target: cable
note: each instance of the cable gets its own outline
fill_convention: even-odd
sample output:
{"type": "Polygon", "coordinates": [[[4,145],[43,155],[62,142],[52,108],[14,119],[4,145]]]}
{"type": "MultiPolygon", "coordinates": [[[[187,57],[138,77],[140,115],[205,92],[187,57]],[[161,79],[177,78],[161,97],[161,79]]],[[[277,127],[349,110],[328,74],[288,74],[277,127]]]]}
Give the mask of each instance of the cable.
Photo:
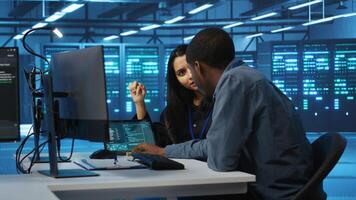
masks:
{"type": "Polygon", "coordinates": [[[49,65],[49,62],[46,57],[42,56],[43,55],[37,54],[28,44],[27,46],[26,40],[27,36],[31,33],[37,30],[53,30],[53,28],[49,27],[43,27],[39,28],[35,28],[30,30],[24,34],[22,41],[23,46],[25,49],[26,50],[31,54],[40,58],[43,60],[49,65]]]}
{"type": "Polygon", "coordinates": [[[31,130],[33,129],[33,125],[31,125],[30,129],[29,129],[27,134],[25,135],[27,136],[31,134],[31,130]]]}
{"type": "MultiPolygon", "coordinates": [[[[26,51],[27,51],[31,54],[40,58],[48,64],[46,65],[50,65],[50,63],[46,57],[41,55],[37,53],[26,43],[26,39],[29,34],[37,30],[53,30],[53,28],[51,27],[42,27],[38,28],[34,28],[30,30],[25,33],[22,39],[22,44],[26,51]]],[[[40,78],[41,83],[42,81],[43,76],[46,72],[47,74],[47,71],[43,72],[40,68],[34,67],[31,72],[31,73],[35,73],[34,74],[35,79],[36,79],[37,69],[39,70],[40,78]]],[[[32,84],[28,84],[31,85],[30,88],[32,93],[42,90],[42,88],[36,89],[32,87],[32,84]]],[[[34,81],[36,82],[37,80],[34,81]]]]}
{"type": "Polygon", "coordinates": [[[26,77],[26,81],[32,94],[34,93],[35,89],[34,87],[33,89],[33,86],[31,82],[30,82],[32,78],[31,77],[32,72],[34,68],[32,68],[31,72],[29,72],[24,69],[23,68],[26,77]]]}
{"type": "Polygon", "coordinates": [[[25,138],[23,143],[19,147],[18,151],[16,151],[16,165],[18,172],[20,171],[22,173],[27,173],[26,170],[25,171],[21,165],[21,161],[20,160],[22,151],[25,143],[26,143],[27,139],[31,137],[33,134],[33,133],[29,135],[25,138]]]}
{"type": "MultiPolygon", "coordinates": [[[[73,136],[72,141],[71,150],[68,158],[67,159],[63,159],[60,154],[60,145],[57,141],[58,156],[59,158],[62,162],[66,162],[69,161],[72,157],[74,149],[74,145],[75,139],[73,136]]],[[[57,140],[60,140],[60,138],[57,138],[57,140]]]]}
{"type": "MultiPolygon", "coordinates": [[[[34,165],[35,158],[34,160],[35,156],[33,156],[31,160],[30,165],[27,171],[29,172],[27,173],[31,173],[31,170],[34,165]]],[[[44,147],[46,143],[48,143],[49,140],[48,140],[44,142],[39,145],[38,148],[44,147]]],[[[34,148],[31,153],[35,151],[35,148],[34,148]]]]}
{"type": "MultiPolygon", "coordinates": [[[[34,162],[36,155],[33,155],[32,160],[31,158],[30,168],[26,170],[22,167],[22,162],[38,148],[34,147],[29,153],[27,153],[22,159],[21,156],[22,152],[26,143],[29,138],[35,134],[34,132],[31,133],[32,128],[33,130],[33,125],[32,125],[29,130],[26,136],[21,143],[17,149],[15,155],[16,169],[18,173],[26,173],[24,174],[30,173],[30,170],[34,164],[34,162]]],[[[38,146],[39,149],[40,148],[42,147],[41,151],[43,150],[44,146],[48,141],[45,142],[38,146]]],[[[43,131],[42,131],[38,133],[43,133],[43,131]]]]}
{"type": "Polygon", "coordinates": [[[26,144],[26,141],[35,133],[32,133],[27,136],[26,137],[20,145],[16,152],[16,168],[18,173],[20,172],[24,174],[26,174],[31,173],[31,169],[34,164],[35,159],[37,159],[35,154],[32,153],[34,153],[36,149],[42,148],[41,151],[43,150],[45,144],[48,143],[48,140],[40,144],[37,148],[35,147],[28,153],[23,157],[21,159],[21,154],[25,144],[26,144]],[[27,170],[22,167],[22,163],[30,154],[33,154],[30,164],[29,168],[27,170]]]}
{"type": "MultiPolygon", "coordinates": [[[[39,153],[41,153],[43,149],[45,144],[49,142],[47,141],[38,146],[36,146],[27,154],[21,159],[21,154],[26,142],[30,136],[34,135],[34,133],[32,133],[25,138],[19,147],[16,152],[16,166],[17,170],[23,173],[30,173],[31,169],[34,164],[34,161],[39,154],[34,155],[31,160],[30,166],[28,170],[24,170],[21,164],[28,156],[34,152],[38,152],[40,149],[39,153]]],[[[41,85],[43,85],[43,79],[44,75],[49,71],[42,71],[42,70],[35,67],[33,68],[32,68],[31,72],[26,72],[27,77],[27,82],[28,84],[34,99],[37,97],[35,95],[39,92],[43,95],[42,90],[43,92],[43,88],[41,87],[37,89],[36,86],[36,82],[39,81],[41,85]],[[37,79],[36,75],[39,74],[40,76],[39,80],[37,79]]],[[[29,52],[31,54],[42,59],[49,67],[50,63],[46,57],[41,55],[37,53],[26,43],[26,39],[29,34],[37,30],[53,30],[53,28],[49,27],[42,27],[40,28],[34,28],[30,30],[25,33],[22,40],[22,44],[25,50],[29,52]]],[[[34,110],[37,110],[37,106],[35,100],[33,102],[34,110]]],[[[70,156],[71,157],[73,152],[74,142],[73,140],[72,143],[72,148],[70,156]]],[[[48,114],[54,114],[54,110],[50,110],[49,109],[48,114]]],[[[60,153],[58,150],[58,155],[60,158],[60,153]]],[[[61,138],[56,138],[56,142],[57,140],[61,138]]],[[[49,139],[52,136],[48,136],[49,139]]],[[[33,124],[31,128],[34,126],[33,124]]]]}
{"type": "MultiPolygon", "coordinates": [[[[19,165],[21,166],[23,165],[21,165],[24,160],[36,150],[36,147],[34,147],[31,151],[24,156],[19,162],[19,165]]],[[[31,169],[34,164],[35,158],[36,156],[34,155],[31,160],[29,168],[26,170],[24,170],[26,174],[31,173],[30,169],[31,169]]],[[[38,148],[39,148],[43,146],[47,143],[48,143],[48,140],[44,142],[39,145],[38,148]]]]}
{"type": "Polygon", "coordinates": [[[42,152],[45,146],[42,146],[42,147],[39,152],[39,154],[42,152]]]}
{"type": "Polygon", "coordinates": [[[29,134],[31,133],[30,132],[33,127],[32,125],[31,128],[30,127],[28,134],[27,132],[27,136],[24,139],[19,146],[16,151],[15,158],[17,172],[19,172],[19,171],[23,173],[27,173],[25,171],[19,163],[20,163],[20,157],[24,146],[26,142],[34,133],[29,134]]]}

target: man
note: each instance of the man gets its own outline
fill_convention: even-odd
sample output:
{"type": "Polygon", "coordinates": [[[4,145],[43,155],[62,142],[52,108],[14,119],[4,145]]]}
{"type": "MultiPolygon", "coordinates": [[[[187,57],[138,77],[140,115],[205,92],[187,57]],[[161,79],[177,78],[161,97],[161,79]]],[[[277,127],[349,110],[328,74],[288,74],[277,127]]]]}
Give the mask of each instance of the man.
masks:
{"type": "MultiPolygon", "coordinates": [[[[292,199],[295,195],[307,182],[313,171],[313,160],[311,146],[306,137],[304,129],[291,101],[277,88],[260,73],[256,70],[249,67],[241,61],[234,60],[235,51],[233,41],[225,31],[217,28],[208,28],[198,33],[189,44],[186,55],[194,79],[200,89],[209,97],[213,98],[215,104],[213,110],[212,123],[205,140],[196,140],[174,145],[170,145],[163,149],[151,145],[145,144],[138,146],[136,150],[163,155],[176,158],[186,158],[207,159],[208,167],[217,171],[229,171],[238,170],[251,173],[256,175],[256,183],[248,185],[248,199],[292,199]]],[[[316,191],[317,197],[320,192],[316,191]]]]}

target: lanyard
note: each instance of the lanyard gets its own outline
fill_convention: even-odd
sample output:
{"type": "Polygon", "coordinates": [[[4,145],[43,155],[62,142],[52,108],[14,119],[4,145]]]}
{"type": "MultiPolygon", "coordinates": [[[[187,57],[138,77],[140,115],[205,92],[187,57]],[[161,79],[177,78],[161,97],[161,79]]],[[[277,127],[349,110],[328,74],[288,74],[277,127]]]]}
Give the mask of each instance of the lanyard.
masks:
{"type": "MultiPolygon", "coordinates": [[[[188,108],[188,115],[189,125],[189,129],[192,139],[194,140],[196,139],[194,135],[193,129],[192,114],[192,110],[189,106],[188,108]]],[[[211,110],[208,115],[204,122],[203,127],[199,135],[199,139],[200,141],[203,137],[203,135],[207,127],[209,120],[210,119],[212,114],[212,110],[211,110]]]]}

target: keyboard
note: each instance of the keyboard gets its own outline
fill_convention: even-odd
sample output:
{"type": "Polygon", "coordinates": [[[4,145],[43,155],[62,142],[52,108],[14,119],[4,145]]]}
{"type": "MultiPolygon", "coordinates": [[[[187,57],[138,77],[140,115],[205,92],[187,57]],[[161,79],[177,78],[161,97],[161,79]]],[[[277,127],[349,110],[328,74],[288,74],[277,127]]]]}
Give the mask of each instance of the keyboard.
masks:
{"type": "Polygon", "coordinates": [[[144,165],[145,165],[151,169],[156,170],[178,170],[183,169],[185,168],[183,164],[180,163],[163,156],[145,153],[132,153],[132,157],[140,163],[144,165]]]}

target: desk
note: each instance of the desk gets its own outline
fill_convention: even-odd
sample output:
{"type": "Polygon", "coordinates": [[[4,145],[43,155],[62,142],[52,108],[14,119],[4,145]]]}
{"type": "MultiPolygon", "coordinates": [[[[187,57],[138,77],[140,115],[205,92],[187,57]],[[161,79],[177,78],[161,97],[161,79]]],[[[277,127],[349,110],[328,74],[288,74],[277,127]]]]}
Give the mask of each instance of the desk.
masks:
{"type": "MultiPolygon", "coordinates": [[[[162,171],[155,171],[147,169],[114,170],[96,171],[101,176],[93,177],[57,179],[45,176],[38,173],[34,170],[48,168],[50,164],[36,164],[32,174],[26,175],[6,175],[0,176],[0,199],[18,200],[29,199],[44,199],[48,200],[61,199],[73,199],[78,200],[83,199],[87,200],[96,199],[104,200],[125,198],[130,199],[141,197],[165,197],[172,199],[178,196],[215,195],[222,194],[245,193],[247,190],[247,182],[255,182],[255,176],[241,172],[215,172],[209,169],[206,163],[197,160],[179,159],[174,159],[185,165],[186,170],[162,171]]],[[[78,166],[72,163],[59,163],[59,169],[70,168],[78,168],[78,166]]]]}

